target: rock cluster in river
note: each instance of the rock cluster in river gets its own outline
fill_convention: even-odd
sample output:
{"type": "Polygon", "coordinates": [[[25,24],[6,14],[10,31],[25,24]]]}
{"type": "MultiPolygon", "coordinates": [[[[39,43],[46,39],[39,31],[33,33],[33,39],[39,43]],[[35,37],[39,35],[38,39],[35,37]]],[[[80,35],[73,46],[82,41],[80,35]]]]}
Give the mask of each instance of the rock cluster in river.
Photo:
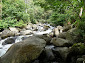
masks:
{"type": "Polygon", "coordinates": [[[23,29],[10,27],[9,30],[7,29],[1,32],[1,39],[13,36],[29,35],[32,34],[32,36],[30,37],[25,37],[21,38],[24,39],[18,43],[16,43],[14,42],[17,42],[13,39],[15,38],[10,38],[7,40],[3,42],[3,45],[9,44],[13,44],[4,55],[0,57],[2,58],[1,59],[0,61],[3,63],[80,63],[85,62],[85,56],[84,52],[85,54],[84,48],[82,48],[83,43],[78,43],[79,38],[78,35],[77,33],[76,35],[76,28],[72,28],[72,26],[70,25],[62,27],[63,26],[52,27],[46,24],[47,25],[39,23],[37,24],[30,24],[32,23],[29,24],[25,27],[23,29]],[[12,43],[15,43],[16,44],[14,44],[12,43]]]}

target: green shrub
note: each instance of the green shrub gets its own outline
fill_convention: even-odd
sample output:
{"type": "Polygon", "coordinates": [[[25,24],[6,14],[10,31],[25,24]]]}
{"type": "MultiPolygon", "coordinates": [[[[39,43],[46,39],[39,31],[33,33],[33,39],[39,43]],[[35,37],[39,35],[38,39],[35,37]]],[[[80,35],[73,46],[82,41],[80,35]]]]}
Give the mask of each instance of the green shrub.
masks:
{"type": "Polygon", "coordinates": [[[50,16],[50,17],[49,21],[54,24],[58,25],[62,25],[67,21],[65,20],[67,15],[66,14],[62,14],[55,12],[50,16]]]}
{"type": "Polygon", "coordinates": [[[26,14],[25,9],[25,4],[23,0],[4,0],[6,1],[2,0],[4,1],[2,1],[3,5],[2,11],[3,9],[2,14],[2,19],[4,19],[10,17],[12,18],[10,19],[16,19],[18,21],[22,19],[24,21],[29,21],[28,17],[29,18],[28,14],[26,14]]]}
{"type": "Polygon", "coordinates": [[[28,13],[30,18],[30,20],[32,23],[36,23],[38,21],[39,22],[42,18],[42,16],[44,12],[44,8],[41,8],[41,6],[35,5],[34,6],[30,6],[28,9],[28,13]]]}
{"type": "Polygon", "coordinates": [[[77,27],[77,33],[80,35],[82,43],[83,42],[85,42],[85,22],[83,21],[77,21],[76,25],[77,27]]]}

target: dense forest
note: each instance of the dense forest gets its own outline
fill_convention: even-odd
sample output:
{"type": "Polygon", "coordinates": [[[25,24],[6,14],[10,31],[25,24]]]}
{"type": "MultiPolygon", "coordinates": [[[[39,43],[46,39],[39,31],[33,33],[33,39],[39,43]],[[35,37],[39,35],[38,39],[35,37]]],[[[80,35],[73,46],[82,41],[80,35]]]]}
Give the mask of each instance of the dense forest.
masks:
{"type": "MultiPolygon", "coordinates": [[[[48,43],[44,44],[44,46],[42,43],[46,43],[44,41],[49,41],[50,43],[50,45],[54,45],[54,48],[60,48],[61,51],[60,52],[61,54],[63,50],[64,51],[63,53],[67,53],[68,50],[63,49],[63,47],[65,47],[71,49],[69,53],[68,53],[66,57],[62,54],[63,58],[65,57],[62,62],[62,60],[59,55],[59,53],[55,54],[56,53],[55,50],[52,50],[53,53],[55,57],[55,59],[52,57],[52,63],[57,63],[58,60],[58,63],[77,63],[77,58],[82,57],[83,54],[84,56],[84,63],[85,61],[85,0],[0,0],[0,33],[1,38],[0,40],[5,38],[13,36],[14,37],[23,35],[27,35],[25,33],[31,32],[29,33],[32,33],[28,35],[34,34],[34,31],[37,34],[43,31],[39,28],[44,28],[44,30],[43,32],[46,33],[48,33],[44,31],[46,31],[50,32],[48,31],[50,28],[52,33],[46,34],[48,35],[44,34],[44,35],[41,33],[43,36],[39,36],[40,37],[38,38],[33,35],[33,37],[29,38],[28,41],[31,42],[30,40],[33,39],[34,41],[34,43],[38,41],[40,42],[38,45],[41,49],[44,48],[49,45],[48,43]],[[21,33],[21,35],[16,35],[18,34],[14,33],[15,31],[12,33],[7,30],[11,29],[10,27],[14,27],[13,29],[18,29],[20,30],[16,32],[19,33],[21,33]],[[4,32],[2,31],[5,30],[10,33],[6,34],[10,36],[7,36],[2,33],[6,33],[6,31],[4,32]],[[39,38],[44,37],[43,38],[42,42],[39,38]],[[57,40],[59,42],[61,42],[56,44],[57,40]],[[29,24],[29,27],[27,28],[24,27],[28,26],[29,24]],[[62,27],[61,28],[60,30],[58,27],[62,27]],[[69,29],[64,29],[66,27],[69,29]],[[59,31],[59,32],[56,32],[56,30],[59,31]],[[53,27],[51,30],[51,26],[53,27]],[[63,27],[63,32],[61,29],[62,29],[63,27]],[[36,30],[38,31],[40,32],[36,32],[36,30]],[[5,37],[1,37],[4,35],[5,37]],[[60,35],[57,34],[60,33],[60,35]],[[42,44],[42,47],[40,46],[42,44]],[[55,60],[56,58],[58,59],[56,60],[55,60]],[[55,62],[53,62],[53,61],[57,61],[55,62]],[[49,24],[51,25],[46,25],[49,24]],[[22,31],[25,30],[24,32],[22,31]],[[53,33],[54,35],[51,34],[53,33]],[[46,39],[48,38],[49,40],[46,39]],[[39,39],[40,40],[36,40],[38,39],[39,39]],[[31,22],[31,26],[30,24],[31,22]],[[58,58],[56,57],[60,57],[58,58]],[[40,23],[42,24],[39,24],[40,23]],[[40,29],[37,29],[38,28],[40,29]],[[61,32],[62,31],[62,34],[61,32]],[[62,42],[64,43],[61,43],[62,42]]],[[[25,60],[19,56],[18,56],[17,52],[15,55],[12,51],[13,55],[14,54],[13,58],[14,60],[14,56],[17,61],[13,62],[15,63],[29,63],[30,61],[32,62],[30,63],[37,63],[35,62],[33,62],[35,57],[36,57],[38,53],[36,51],[36,53],[31,59],[33,59],[33,61],[31,61],[29,58],[29,62],[27,59],[28,58],[27,56],[25,60]],[[17,55],[19,59],[19,60],[16,59],[17,55]],[[25,61],[27,62],[22,62],[25,61]]],[[[43,55],[44,53],[37,59],[41,62],[37,62],[38,63],[44,63],[46,60],[50,60],[46,62],[46,63],[50,63],[51,60],[47,59],[49,56],[49,54],[47,58],[46,59],[43,55]],[[45,59],[42,59],[43,56],[45,59]]],[[[32,50],[28,49],[30,46],[30,49],[33,45],[33,48],[37,50],[33,43],[32,45],[30,45],[27,49],[27,51],[22,47],[18,52],[19,54],[26,51],[27,52],[27,53],[32,50]],[[25,51],[20,50],[23,49],[25,50],[25,51]]],[[[3,63],[6,63],[6,61],[4,61],[4,56],[0,57],[2,58],[3,63]]],[[[16,46],[17,48],[17,45],[16,44],[8,50],[8,51],[12,49],[12,48],[16,46]]],[[[9,61],[15,61],[10,60],[11,58],[7,60],[8,62],[9,63],[10,63],[9,61]]],[[[40,51],[38,51],[40,56],[41,51],[39,48],[40,51]]],[[[49,52],[49,50],[45,50],[44,52],[49,52]]],[[[20,46],[20,47],[24,45],[22,45],[18,43],[20,46]]],[[[21,57],[25,56],[23,57],[25,58],[26,54],[21,57]]],[[[9,55],[5,57],[9,58],[9,55]]],[[[16,52],[18,48],[15,49],[16,52]]],[[[24,37],[27,38],[27,37],[28,36],[24,37]]],[[[34,51],[33,49],[32,53],[34,51]]],[[[83,59],[79,60],[82,61],[82,60],[83,59]]],[[[55,49],[58,50],[59,50],[59,49],[55,49]]],[[[78,62],[81,63],[83,62],[78,62]]],[[[5,42],[4,44],[6,44],[5,42]]],[[[9,51],[8,53],[10,53],[9,51]]],[[[30,56],[29,54],[28,56],[30,56]]]]}
{"type": "Polygon", "coordinates": [[[13,27],[17,26],[20,27],[24,26],[28,23],[30,22],[33,23],[41,22],[45,23],[49,23],[53,25],[61,25],[63,26],[68,24],[72,24],[77,27],[78,27],[80,33],[84,35],[85,30],[84,26],[85,27],[84,23],[85,24],[84,20],[85,22],[85,1],[83,0],[51,0],[53,1],[47,0],[41,0],[43,1],[39,0],[2,0],[2,6],[3,4],[2,11],[3,9],[2,14],[2,20],[0,22],[0,29],[7,28],[12,26],[13,27]]]}
{"type": "Polygon", "coordinates": [[[53,1],[45,0],[41,0],[43,1],[37,0],[23,0],[25,1],[21,0],[3,0],[2,3],[3,7],[2,8],[3,12],[2,10],[2,21],[4,22],[1,26],[0,24],[0,28],[5,28],[11,26],[19,26],[15,23],[22,24],[23,26],[23,23],[32,22],[32,23],[41,22],[49,22],[56,25],[63,25],[69,22],[70,24],[74,24],[75,25],[76,23],[81,21],[84,22],[85,18],[84,20],[85,15],[84,10],[85,5],[84,4],[84,0],[51,0],[53,1]],[[81,15],[78,14],[82,13],[81,14],[81,15]],[[5,25],[4,27],[3,25],[6,24],[5,25]]]}

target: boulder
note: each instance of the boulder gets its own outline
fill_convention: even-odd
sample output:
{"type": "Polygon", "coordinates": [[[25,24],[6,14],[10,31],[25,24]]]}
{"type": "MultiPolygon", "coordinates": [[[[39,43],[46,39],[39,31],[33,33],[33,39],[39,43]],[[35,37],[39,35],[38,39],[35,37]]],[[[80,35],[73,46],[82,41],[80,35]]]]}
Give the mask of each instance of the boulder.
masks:
{"type": "Polygon", "coordinates": [[[62,58],[62,60],[64,60],[65,61],[69,52],[69,48],[67,47],[57,47],[52,50],[56,52],[55,54],[61,53],[60,54],[62,58]]]}
{"type": "Polygon", "coordinates": [[[37,30],[37,26],[38,25],[34,24],[32,26],[33,31],[36,31],[37,30]]]}
{"type": "Polygon", "coordinates": [[[28,24],[26,27],[27,30],[31,30],[32,29],[32,25],[28,24]]]}
{"type": "Polygon", "coordinates": [[[61,26],[57,26],[57,28],[53,28],[55,29],[53,31],[55,36],[58,37],[59,34],[62,33],[63,27],[61,26]]]}
{"type": "Polygon", "coordinates": [[[69,41],[61,38],[57,38],[55,37],[51,40],[51,44],[52,43],[56,46],[70,46],[71,44],[69,41]]]}
{"type": "Polygon", "coordinates": [[[18,43],[13,44],[9,49],[6,54],[1,57],[2,63],[30,63],[34,60],[39,57],[39,56],[43,50],[45,46],[46,42],[44,40],[34,36],[30,37],[29,38],[18,43]]]}
{"type": "Polygon", "coordinates": [[[54,34],[57,38],[59,34],[59,32],[58,28],[54,28],[54,34]]]}
{"type": "Polygon", "coordinates": [[[68,25],[63,27],[63,32],[66,32],[72,28],[72,25],[68,25]]]}
{"type": "Polygon", "coordinates": [[[85,55],[82,55],[82,57],[85,61],[85,55]]]}
{"type": "Polygon", "coordinates": [[[20,34],[23,35],[27,35],[32,33],[32,31],[30,30],[26,30],[24,31],[20,31],[20,34]]]}
{"type": "Polygon", "coordinates": [[[66,33],[68,32],[63,32],[59,34],[58,37],[59,38],[67,39],[66,38],[66,33]]]}
{"type": "Polygon", "coordinates": [[[44,31],[48,30],[50,27],[46,25],[44,25],[44,31]]]}
{"type": "Polygon", "coordinates": [[[51,40],[51,37],[46,35],[47,34],[43,35],[35,35],[35,36],[45,40],[47,45],[49,45],[51,40]]]}
{"type": "Polygon", "coordinates": [[[68,30],[66,34],[66,39],[73,43],[79,42],[80,38],[78,35],[80,35],[75,31],[77,31],[76,28],[71,28],[73,29],[68,30]]]}
{"type": "Polygon", "coordinates": [[[52,48],[55,46],[52,45],[50,46],[46,46],[45,48],[38,58],[38,59],[40,62],[38,63],[51,63],[55,61],[55,59],[54,61],[55,57],[52,51],[52,48]]]}
{"type": "Polygon", "coordinates": [[[15,38],[9,38],[3,42],[2,45],[10,44],[15,43],[15,38]]]}
{"type": "Polygon", "coordinates": [[[57,26],[57,27],[59,31],[59,33],[62,33],[63,29],[63,27],[61,26],[57,26]]]}
{"type": "Polygon", "coordinates": [[[46,60],[51,61],[55,59],[55,57],[52,51],[53,50],[49,48],[45,48],[46,58],[46,60]]]}
{"type": "Polygon", "coordinates": [[[76,62],[77,63],[83,63],[84,59],[82,58],[78,58],[76,62]]]}
{"type": "Polygon", "coordinates": [[[2,30],[1,38],[5,38],[10,36],[14,36],[16,33],[17,32],[13,32],[7,29],[6,28],[3,32],[2,30]]]}
{"type": "Polygon", "coordinates": [[[17,28],[13,27],[9,27],[9,29],[10,31],[18,33],[19,31],[17,28]]]}
{"type": "Polygon", "coordinates": [[[0,59],[0,63],[2,63],[1,60],[1,56],[0,59]]]}
{"type": "Polygon", "coordinates": [[[54,35],[53,31],[52,33],[51,31],[48,35],[48,36],[53,37],[54,35]]]}

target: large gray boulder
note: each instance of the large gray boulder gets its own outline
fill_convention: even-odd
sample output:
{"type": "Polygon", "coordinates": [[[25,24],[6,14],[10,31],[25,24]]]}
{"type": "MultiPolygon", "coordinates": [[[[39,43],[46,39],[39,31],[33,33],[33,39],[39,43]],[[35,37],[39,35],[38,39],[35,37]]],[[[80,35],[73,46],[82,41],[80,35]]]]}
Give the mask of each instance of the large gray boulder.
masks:
{"type": "Polygon", "coordinates": [[[10,47],[10,48],[5,55],[4,54],[1,58],[2,63],[30,63],[31,61],[36,59],[36,57],[37,59],[39,55],[40,55],[44,48],[46,43],[44,40],[34,36],[30,37],[29,38],[18,43],[16,43],[10,47]]]}
{"type": "Polygon", "coordinates": [[[47,34],[43,35],[35,35],[35,36],[45,40],[47,45],[49,45],[51,40],[51,37],[46,35],[47,34]]]}
{"type": "Polygon", "coordinates": [[[68,41],[68,40],[60,38],[55,37],[55,38],[52,39],[51,42],[52,43],[56,46],[68,46],[72,44],[68,41]]]}

